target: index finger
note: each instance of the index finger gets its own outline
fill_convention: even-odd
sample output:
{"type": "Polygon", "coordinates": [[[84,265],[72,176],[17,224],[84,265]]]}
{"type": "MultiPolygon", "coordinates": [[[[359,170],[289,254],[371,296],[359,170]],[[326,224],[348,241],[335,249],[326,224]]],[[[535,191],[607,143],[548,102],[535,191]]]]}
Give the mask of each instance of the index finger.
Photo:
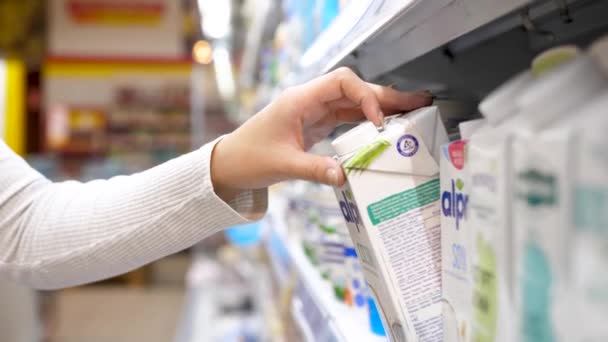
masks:
{"type": "Polygon", "coordinates": [[[310,90],[310,95],[314,96],[316,100],[327,106],[331,102],[344,99],[348,100],[359,106],[367,119],[371,121],[377,126],[383,126],[384,118],[379,101],[374,90],[351,70],[345,67],[341,67],[308,83],[310,90]]]}
{"type": "MultiPolygon", "coordinates": [[[[369,87],[373,90],[380,104],[382,112],[386,115],[390,115],[403,112],[407,112],[418,108],[432,104],[433,96],[429,91],[405,92],[399,91],[391,88],[369,83],[369,87]]],[[[347,99],[343,99],[332,102],[331,106],[333,107],[336,118],[339,122],[355,122],[363,119],[364,115],[358,105],[347,99]]]]}
{"type": "Polygon", "coordinates": [[[387,114],[391,114],[410,111],[425,106],[430,105],[433,101],[433,95],[428,91],[405,92],[394,89],[390,87],[382,86],[376,84],[368,83],[369,87],[374,91],[383,111],[387,114]]]}

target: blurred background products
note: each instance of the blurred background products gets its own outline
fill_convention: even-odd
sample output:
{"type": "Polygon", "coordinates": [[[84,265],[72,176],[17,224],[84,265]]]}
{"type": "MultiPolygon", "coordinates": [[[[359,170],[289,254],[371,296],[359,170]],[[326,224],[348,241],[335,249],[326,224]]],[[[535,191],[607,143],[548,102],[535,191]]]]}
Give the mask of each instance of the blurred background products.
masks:
{"type": "MultiPolygon", "coordinates": [[[[441,301],[442,337],[432,337],[444,341],[608,341],[605,319],[608,315],[605,230],[608,226],[608,170],[606,142],[608,46],[608,2],[597,0],[542,1],[514,0],[467,1],[208,0],[8,0],[0,1],[0,137],[40,172],[55,181],[74,179],[85,181],[138,172],[195,149],[239,126],[284,90],[346,65],[367,81],[409,91],[428,90],[435,96],[436,129],[445,128],[450,141],[417,142],[434,151],[437,212],[441,217],[442,298],[420,300],[420,307],[441,301]]],[[[0,341],[372,341],[403,340],[384,322],[386,299],[373,296],[377,285],[364,276],[379,269],[366,267],[362,245],[352,238],[334,188],[294,180],[272,187],[268,214],[262,221],[228,229],[191,248],[119,277],[77,288],[39,293],[11,283],[0,283],[0,341]]],[[[393,287],[389,305],[411,320],[410,336],[429,342],[421,323],[435,314],[403,301],[423,270],[400,282],[383,281],[379,287],[393,287]]],[[[344,125],[312,149],[316,154],[336,155],[330,143],[357,125],[344,125]]],[[[394,253],[382,261],[390,280],[404,268],[405,258],[394,253]]],[[[405,154],[394,153],[391,163],[404,160],[416,144],[391,143],[386,149],[401,147],[405,154]]],[[[384,184],[371,180],[369,191],[397,191],[404,183],[384,184]]],[[[376,243],[378,252],[391,243],[408,254],[406,233],[403,242],[376,243]]],[[[409,231],[413,223],[403,222],[393,227],[395,234],[409,231]]],[[[369,217],[368,208],[360,205],[359,211],[369,217]]],[[[360,165],[373,167],[372,159],[360,165]]]]}

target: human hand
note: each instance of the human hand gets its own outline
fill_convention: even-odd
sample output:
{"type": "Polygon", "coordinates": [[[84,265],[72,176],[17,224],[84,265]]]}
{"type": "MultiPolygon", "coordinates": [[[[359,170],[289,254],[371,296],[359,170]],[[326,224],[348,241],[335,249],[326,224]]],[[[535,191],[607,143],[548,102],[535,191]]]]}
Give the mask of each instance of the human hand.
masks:
{"type": "Polygon", "coordinates": [[[225,200],[233,198],[237,193],[247,190],[263,188],[275,183],[289,179],[303,179],[340,187],[345,181],[345,176],[338,162],[329,157],[314,155],[307,152],[311,147],[332,132],[339,123],[356,122],[366,118],[370,120],[377,126],[383,126],[384,114],[388,115],[409,110],[428,105],[432,102],[432,95],[427,92],[407,93],[365,82],[348,68],[341,68],[304,84],[287,89],[279,97],[233,132],[222,139],[215,147],[211,163],[211,175],[216,193],[225,200]]]}

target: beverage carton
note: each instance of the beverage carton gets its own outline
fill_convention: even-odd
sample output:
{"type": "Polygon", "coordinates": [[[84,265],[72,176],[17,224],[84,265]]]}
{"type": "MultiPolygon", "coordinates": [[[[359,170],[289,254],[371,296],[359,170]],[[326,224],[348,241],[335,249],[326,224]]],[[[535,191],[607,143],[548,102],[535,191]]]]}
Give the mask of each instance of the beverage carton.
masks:
{"type": "MultiPolygon", "coordinates": [[[[470,258],[470,239],[466,223],[468,215],[467,211],[469,199],[469,187],[465,178],[466,168],[466,161],[465,156],[467,140],[458,140],[442,146],[442,152],[440,164],[441,194],[441,212],[442,280],[444,341],[468,341],[470,334],[470,319],[472,286],[470,258]]],[[[479,126],[484,122],[475,120],[475,125],[479,126]]],[[[465,136],[469,136],[473,132],[468,132],[465,136]]]]}
{"type": "Polygon", "coordinates": [[[572,194],[573,200],[572,217],[573,230],[570,235],[569,276],[565,305],[556,307],[559,324],[558,330],[560,338],[565,341],[608,341],[608,326],[605,322],[608,312],[608,275],[605,271],[608,266],[608,155],[608,139],[606,135],[608,128],[608,117],[606,113],[608,106],[608,90],[581,110],[578,122],[581,126],[575,134],[574,154],[572,160],[573,169],[572,194]],[[579,323],[584,322],[583,326],[579,323]]]}
{"type": "Polygon", "coordinates": [[[440,146],[448,140],[437,107],[427,107],[406,114],[388,118],[384,129],[381,133],[370,123],[364,123],[342,135],[332,143],[346,174],[347,181],[344,187],[336,189],[336,194],[368,284],[368,289],[375,299],[389,338],[393,341],[442,341],[441,306],[441,291],[439,173],[440,146]]]}
{"type": "Polygon", "coordinates": [[[554,310],[561,294],[566,293],[568,278],[568,244],[571,232],[571,211],[572,165],[575,125],[568,120],[607,86],[606,79],[589,56],[582,55],[544,75],[516,100],[521,110],[523,120],[516,131],[513,147],[512,175],[513,179],[513,218],[515,274],[515,306],[519,323],[520,339],[528,341],[553,340],[557,337],[558,324],[554,310]]]}
{"type": "Polygon", "coordinates": [[[471,330],[469,334],[471,341],[511,341],[509,333],[512,329],[511,319],[512,309],[510,292],[511,274],[510,195],[508,190],[510,186],[508,174],[509,165],[510,143],[512,135],[512,123],[518,111],[511,99],[531,82],[533,76],[528,72],[524,72],[511,79],[488,96],[480,105],[480,110],[489,123],[473,134],[467,145],[465,162],[467,166],[464,183],[468,186],[469,197],[467,210],[468,218],[463,229],[469,237],[469,260],[472,283],[470,322],[471,330]]]}

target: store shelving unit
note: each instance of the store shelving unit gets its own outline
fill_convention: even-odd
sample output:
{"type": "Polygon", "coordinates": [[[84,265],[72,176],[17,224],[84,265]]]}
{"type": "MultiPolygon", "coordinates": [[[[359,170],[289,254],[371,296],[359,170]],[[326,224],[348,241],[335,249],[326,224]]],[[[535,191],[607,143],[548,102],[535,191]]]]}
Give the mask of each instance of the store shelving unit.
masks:
{"type": "MultiPolygon", "coordinates": [[[[584,46],[607,31],[608,2],[596,0],[544,1],[520,0],[422,0],[399,1],[368,0],[355,2],[344,10],[328,29],[321,34],[302,58],[299,69],[284,80],[282,87],[290,86],[305,81],[342,66],[350,67],[367,80],[383,84],[390,84],[402,90],[417,89],[430,89],[441,99],[462,104],[467,117],[476,116],[476,104],[492,89],[521,70],[526,69],[534,56],[544,49],[561,44],[577,44],[584,46]]],[[[354,319],[342,307],[323,294],[321,279],[306,260],[300,248],[288,239],[282,218],[271,212],[270,234],[267,243],[277,279],[281,283],[290,282],[290,269],[296,268],[293,314],[310,341],[343,341],[375,340],[360,330],[367,325],[354,319]]]]}
{"type": "Polygon", "coordinates": [[[466,0],[449,0],[431,1],[411,0],[397,3],[389,1],[365,1],[346,12],[324,33],[303,57],[303,69],[313,75],[317,72],[323,73],[342,65],[350,66],[358,69],[364,78],[373,79],[444,44],[531,2],[530,0],[494,0],[488,1],[466,0]],[[342,37],[344,30],[343,23],[353,23],[342,37]]]}
{"type": "Polygon", "coordinates": [[[415,0],[399,2],[374,0],[358,2],[352,9],[347,8],[319,38],[303,56],[298,75],[291,78],[292,82],[301,82],[341,66],[351,67],[367,80],[399,86],[404,89],[425,88],[438,92],[445,92],[449,98],[472,97],[477,100],[516,72],[527,67],[531,59],[539,52],[549,47],[566,43],[580,43],[585,44],[595,37],[606,27],[605,14],[608,10],[608,3],[596,0],[543,1],[521,0],[451,0],[429,1],[415,0]]]}

